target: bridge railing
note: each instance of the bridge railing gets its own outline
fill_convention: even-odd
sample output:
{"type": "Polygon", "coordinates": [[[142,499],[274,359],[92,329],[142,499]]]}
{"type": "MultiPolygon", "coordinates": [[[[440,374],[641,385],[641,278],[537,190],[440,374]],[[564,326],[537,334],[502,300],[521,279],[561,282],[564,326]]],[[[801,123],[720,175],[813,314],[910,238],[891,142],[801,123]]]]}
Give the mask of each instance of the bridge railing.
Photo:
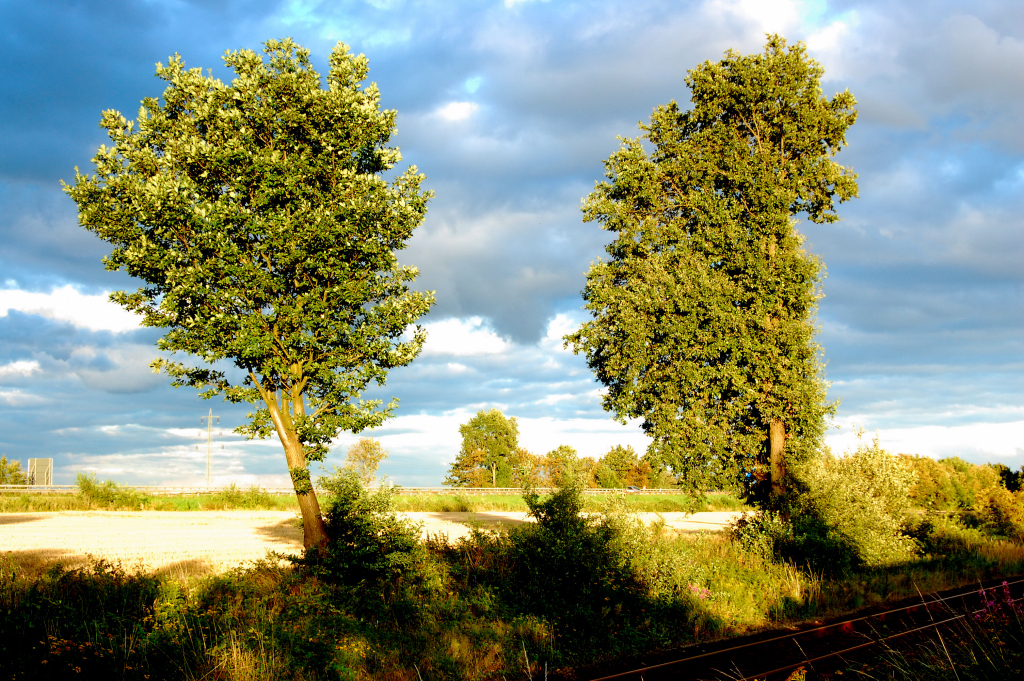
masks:
{"type": "MultiPolygon", "coordinates": [[[[489,495],[521,495],[524,491],[520,488],[466,488],[444,487],[415,487],[397,486],[397,491],[402,494],[464,495],[472,496],[489,495]]],[[[119,488],[132,490],[153,496],[191,496],[220,493],[233,489],[229,487],[177,486],[143,486],[119,485],[119,488]]],[[[36,494],[49,495],[76,494],[79,490],[78,485],[0,485],[0,494],[36,494]]],[[[607,489],[603,488],[587,488],[582,491],[587,495],[609,495],[628,494],[644,495],[687,494],[678,488],[646,489],[629,490],[620,488],[607,489]]],[[[274,495],[294,495],[294,489],[290,487],[258,487],[261,492],[274,495]]],[[[553,492],[555,488],[534,488],[539,493],[544,494],[553,492]]],[[[245,492],[249,488],[235,487],[234,491],[245,492]]],[[[707,491],[708,495],[725,494],[719,491],[707,491]]]]}

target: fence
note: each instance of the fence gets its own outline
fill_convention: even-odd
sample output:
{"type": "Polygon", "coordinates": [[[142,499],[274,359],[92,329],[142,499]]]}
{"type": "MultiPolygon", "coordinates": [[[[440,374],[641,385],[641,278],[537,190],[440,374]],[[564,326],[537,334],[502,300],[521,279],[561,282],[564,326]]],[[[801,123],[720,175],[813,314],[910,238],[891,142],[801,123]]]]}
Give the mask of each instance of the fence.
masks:
{"type": "MultiPolygon", "coordinates": [[[[522,488],[463,488],[441,487],[410,487],[398,486],[397,490],[402,494],[455,494],[472,496],[487,495],[523,495],[522,488]]],[[[153,496],[193,496],[225,492],[232,488],[228,487],[212,488],[198,486],[188,487],[166,486],[140,486],[118,485],[123,489],[129,489],[153,496]]],[[[0,485],[0,494],[41,494],[46,495],[77,494],[78,485],[0,485]]],[[[621,489],[588,488],[583,490],[584,494],[593,495],[634,494],[642,495],[687,494],[681,489],[639,489],[631,490],[621,489]]],[[[294,489],[290,487],[258,488],[263,492],[274,495],[294,495],[294,489]]],[[[552,492],[555,488],[535,488],[537,492],[543,494],[552,492]]],[[[718,491],[708,491],[708,495],[725,494],[718,491]]],[[[236,487],[234,491],[246,491],[236,487]]]]}

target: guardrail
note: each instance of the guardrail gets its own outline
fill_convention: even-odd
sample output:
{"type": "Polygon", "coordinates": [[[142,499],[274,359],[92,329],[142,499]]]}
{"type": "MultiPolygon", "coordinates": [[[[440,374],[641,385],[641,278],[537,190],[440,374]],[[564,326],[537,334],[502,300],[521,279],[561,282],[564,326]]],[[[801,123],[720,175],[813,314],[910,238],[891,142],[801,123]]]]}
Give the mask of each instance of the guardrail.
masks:
{"type": "MultiPolygon", "coordinates": [[[[524,491],[520,488],[464,488],[442,487],[411,487],[397,486],[400,494],[453,494],[473,496],[488,495],[521,495],[524,491]]],[[[119,485],[120,489],[132,490],[153,496],[191,496],[221,493],[233,488],[221,487],[212,488],[197,486],[141,486],[119,485]]],[[[77,485],[0,485],[0,494],[35,494],[48,495],[77,494],[79,489],[77,485]]],[[[620,488],[609,489],[599,488],[587,488],[582,491],[587,495],[604,495],[627,494],[647,495],[686,494],[686,492],[677,488],[628,490],[620,488]]],[[[274,495],[294,495],[294,489],[290,487],[277,487],[265,488],[261,487],[259,491],[274,495]]],[[[544,494],[553,492],[555,488],[534,488],[539,493],[544,494]]],[[[726,492],[708,491],[708,495],[724,494],[726,492]]],[[[247,488],[234,487],[235,491],[246,492],[247,488]]]]}

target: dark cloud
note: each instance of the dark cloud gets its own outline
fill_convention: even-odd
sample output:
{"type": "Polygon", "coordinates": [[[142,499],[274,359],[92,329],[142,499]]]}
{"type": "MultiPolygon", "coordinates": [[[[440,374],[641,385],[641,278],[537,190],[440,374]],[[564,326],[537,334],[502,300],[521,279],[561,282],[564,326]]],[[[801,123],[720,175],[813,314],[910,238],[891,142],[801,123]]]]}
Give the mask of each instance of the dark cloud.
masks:
{"type": "MultiPolygon", "coordinates": [[[[1008,418],[1006,408],[1024,398],[1021,358],[1024,317],[1024,136],[1019,122],[1024,116],[1024,4],[1005,0],[917,2],[833,1],[801,18],[756,17],[757,3],[719,2],[470,3],[426,2],[136,2],[40,2],[0,5],[0,91],[0,280],[5,286],[44,292],[70,282],[88,293],[135,286],[122,274],[105,272],[98,261],[109,249],[78,226],[74,206],[60,191],[59,179],[71,180],[76,164],[85,172],[104,134],[97,126],[101,110],[113,108],[133,117],[142,98],[162,92],[153,65],[174,52],[226,79],[221,53],[289,35],[312,50],[313,61],[323,70],[330,48],[341,39],[367,55],[385,106],[399,110],[396,142],[436,192],[427,220],[400,259],[422,270],[416,287],[438,290],[438,304],[428,320],[478,316],[513,345],[494,355],[430,355],[395,373],[379,397],[401,397],[401,413],[438,413],[483,405],[504,404],[523,416],[600,417],[595,385],[581,358],[559,354],[546,334],[554,316],[565,311],[578,321],[584,273],[609,238],[596,224],[582,224],[578,203],[603,176],[602,162],[653,108],[673,98],[686,105],[685,71],[730,49],[758,51],[766,31],[782,25],[791,40],[804,39],[826,68],[826,92],[849,88],[860,102],[861,116],[840,159],[860,173],[861,198],[842,207],[839,225],[801,226],[829,269],[819,315],[833,397],[845,399],[839,413],[867,415],[882,426],[1008,418]]],[[[59,456],[66,471],[114,456],[125,471],[154,456],[178,473],[198,464],[166,442],[167,429],[193,423],[209,406],[146,369],[157,332],[91,332],[14,310],[0,320],[0,365],[37,361],[38,371],[0,375],[0,446],[24,456],[44,445],[59,456]]],[[[440,480],[439,462],[397,452],[393,469],[420,482],[440,480]]],[[[268,446],[248,450],[247,472],[277,474],[279,454],[268,446]]],[[[246,408],[217,404],[227,421],[240,424],[246,408]]]]}

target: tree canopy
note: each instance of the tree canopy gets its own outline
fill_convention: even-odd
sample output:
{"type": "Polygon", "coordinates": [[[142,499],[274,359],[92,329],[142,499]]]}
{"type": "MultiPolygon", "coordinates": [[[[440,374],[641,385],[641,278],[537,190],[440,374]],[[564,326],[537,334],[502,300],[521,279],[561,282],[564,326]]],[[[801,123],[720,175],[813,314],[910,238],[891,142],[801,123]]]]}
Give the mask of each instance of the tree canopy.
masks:
{"type": "Polygon", "coordinates": [[[477,486],[508,487],[516,477],[514,468],[525,454],[518,446],[518,425],[515,417],[508,418],[498,409],[480,410],[472,419],[459,427],[463,442],[458,456],[451,466],[444,484],[455,486],[477,486]]]}
{"type": "Polygon", "coordinates": [[[364,436],[347,449],[344,468],[353,471],[362,485],[367,486],[373,483],[378,469],[381,462],[388,457],[389,453],[378,440],[364,436]]]}
{"type": "Polygon", "coordinates": [[[606,177],[584,201],[584,218],[615,234],[606,258],[591,265],[583,295],[592,319],[566,338],[566,345],[585,355],[598,380],[608,388],[602,404],[621,421],[641,417],[643,429],[654,439],[647,454],[652,463],[675,470],[692,489],[737,483],[763,498],[771,486],[778,495],[785,471],[781,452],[785,442],[787,459],[802,459],[817,446],[832,405],[827,404],[819,348],[814,341],[814,314],[820,293],[821,262],[806,252],[792,217],[801,213],[818,224],[838,220],[833,204],[857,196],[856,176],[833,161],[856,117],[854,98],[846,91],[828,99],[821,94],[822,67],[808,57],[802,43],[788,47],[780,36],[769,36],[763,53],[745,56],[730,51],[717,63],[705,62],[687,74],[693,108],[684,112],[674,101],[655,109],[641,139],[628,139],[606,162],[606,177]]]}
{"type": "Polygon", "coordinates": [[[114,246],[104,261],[108,270],[123,270],[145,282],[137,291],[115,292],[111,299],[141,316],[143,325],[168,329],[157,345],[165,354],[152,365],[172,376],[174,385],[199,387],[206,398],[222,393],[229,401],[255,404],[248,423],[237,430],[251,438],[279,435],[303,514],[306,547],[326,541],[324,526],[306,463],[322,459],[339,430],[358,431],[381,424],[396,406],[360,397],[370,382],[383,385],[389,369],[410,363],[421,349],[426,333],[418,327],[409,337],[402,334],[432,306],[433,294],[409,291],[418,270],[398,264],[396,255],[424,218],[429,197],[414,166],[386,181],[385,177],[402,158],[397,148],[386,146],[395,129],[395,111],[380,110],[377,86],[361,87],[368,73],[368,61],[339,44],[330,55],[325,87],[309,60],[309,52],[289,40],[266,42],[262,55],[250,50],[227,52],[223,61],[236,75],[229,84],[186,66],[178,54],[157,67],[157,76],[168,83],[161,99],[144,98],[136,122],[108,109],[100,122],[112,141],[94,156],[96,175],[76,174],[74,184],[64,188],[78,205],[80,224],[114,246]],[[196,367],[173,359],[178,353],[195,356],[196,367]],[[228,359],[238,371],[213,367],[228,359]]]}

